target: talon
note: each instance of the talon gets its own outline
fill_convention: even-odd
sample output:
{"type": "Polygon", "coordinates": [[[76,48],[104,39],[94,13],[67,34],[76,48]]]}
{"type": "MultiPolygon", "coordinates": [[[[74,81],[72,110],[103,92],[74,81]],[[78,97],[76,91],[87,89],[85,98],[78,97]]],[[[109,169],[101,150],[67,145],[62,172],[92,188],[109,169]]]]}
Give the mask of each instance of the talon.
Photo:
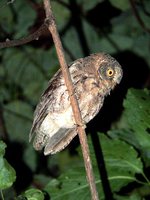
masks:
{"type": "Polygon", "coordinates": [[[85,129],[86,128],[86,124],[83,122],[80,124],[74,124],[79,127],[79,126],[84,128],[85,129]]]}

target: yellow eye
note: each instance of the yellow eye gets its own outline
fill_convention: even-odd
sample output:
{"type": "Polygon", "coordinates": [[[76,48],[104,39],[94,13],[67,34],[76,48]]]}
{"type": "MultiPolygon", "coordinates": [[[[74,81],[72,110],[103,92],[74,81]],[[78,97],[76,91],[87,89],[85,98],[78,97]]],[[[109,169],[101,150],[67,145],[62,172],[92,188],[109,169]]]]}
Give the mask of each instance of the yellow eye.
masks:
{"type": "Polygon", "coordinates": [[[114,70],[110,68],[109,68],[106,73],[106,74],[108,77],[112,77],[114,74],[114,70]]]}

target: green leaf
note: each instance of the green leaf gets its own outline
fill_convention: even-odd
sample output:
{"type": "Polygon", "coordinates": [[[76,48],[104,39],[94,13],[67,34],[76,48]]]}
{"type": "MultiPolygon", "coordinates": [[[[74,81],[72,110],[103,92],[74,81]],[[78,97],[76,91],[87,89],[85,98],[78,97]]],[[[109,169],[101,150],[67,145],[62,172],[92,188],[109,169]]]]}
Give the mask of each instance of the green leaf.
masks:
{"type": "Polygon", "coordinates": [[[31,6],[26,0],[21,0],[23,1],[15,1],[13,5],[15,10],[17,14],[17,24],[16,22],[15,27],[16,33],[14,37],[18,39],[19,38],[23,37],[23,36],[27,35],[28,31],[28,30],[33,24],[36,18],[36,13],[35,11],[31,6]]]}
{"type": "MultiPolygon", "coordinates": [[[[143,57],[147,62],[150,66],[149,55],[149,50],[148,46],[150,39],[150,34],[147,33],[143,31],[143,29],[136,18],[133,14],[132,9],[125,11],[120,15],[116,17],[111,20],[112,28],[112,30],[108,37],[109,37],[109,41],[103,38],[104,42],[106,40],[106,44],[112,45],[119,47],[120,50],[124,50],[128,49],[130,50],[141,57],[143,57]]],[[[139,5],[138,9],[138,12],[141,18],[145,25],[145,27],[149,27],[149,17],[143,12],[142,5],[141,7],[139,5]]],[[[145,8],[147,8],[149,13],[150,3],[150,1],[145,0],[144,5],[145,3],[145,8]]],[[[124,2],[128,4],[129,1],[118,1],[118,4],[116,3],[119,6],[119,2],[122,4],[124,2]]]]}
{"type": "Polygon", "coordinates": [[[59,30],[61,29],[66,25],[70,18],[70,14],[69,9],[58,2],[56,1],[52,1],[52,8],[54,13],[55,19],[56,17],[56,22],[59,30]]]}
{"type": "Polygon", "coordinates": [[[25,95],[31,102],[37,103],[38,100],[45,87],[47,87],[48,81],[50,78],[58,68],[58,63],[56,53],[54,48],[51,49],[50,54],[48,51],[38,50],[33,49],[35,48],[26,47],[28,48],[23,48],[22,51],[21,51],[17,49],[6,49],[3,57],[3,61],[7,75],[7,79],[5,81],[9,82],[13,82],[13,84],[10,84],[10,88],[6,88],[6,93],[10,89],[9,94],[13,90],[16,95],[18,91],[18,87],[22,90],[23,94],[21,95],[25,95]],[[35,55],[33,56],[30,55],[35,55]]]}
{"type": "MultiPolygon", "coordinates": [[[[13,13],[12,14],[11,10],[9,6],[4,6],[3,10],[1,7],[0,10],[0,22],[2,29],[9,33],[11,33],[11,32],[14,28],[13,13]]],[[[1,32],[0,35],[4,36],[3,35],[1,32]]]]}
{"type": "Polygon", "coordinates": [[[89,49],[92,51],[89,53],[94,53],[99,51],[103,51],[103,46],[101,46],[101,39],[99,34],[94,30],[93,26],[90,26],[92,25],[88,23],[84,20],[82,20],[83,26],[84,31],[86,40],[87,40],[87,45],[88,43],[89,49]]]}
{"type": "Polygon", "coordinates": [[[24,142],[28,143],[28,135],[31,127],[32,117],[32,110],[30,106],[26,103],[22,101],[16,100],[17,101],[12,101],[12,102],[4,106],[4,114],[5,124],[9,134],[9,139],[12,141],[17,141],[24,142]]]}
{"type": "MultiPolygon", "coordinates": [[[[104,135],[101,135],[99,140],[100,140],[104,157],[104,159],[106,163],[106,167],[108,175],[108,179],[109,179],[112,191],[119,191],[121,187],[122,187],[128,184],[129,182],[136,181],[135,176],[136,173],[142,174],[142,163],[137,153],[132,146],[130,146],[126,143],[117,139],[113,139],[113,140],[108,138],[104,135]]],[[[91,152],[91,157],[94,158],[94,152],[91,152]]],[[[97,166],[97,164],[94,160],[94,166],[98,167],[97,166]]]]}
{"type": "Polygon", "coordinates": [[[121,122],[123,125],[123,129],[109,132],[110,137],[115,137],[117,136],[122,139],[133,145],[140,151],[143,158],[147,166],[150,166],[150,115],[150,90],[144,89],[146,90],[129,89],[127,95],[126,99],[124,100],[124,104],[125,110],[123,114],[121,122]]]}
{"type": "Polygon", "coordinates": [[[66,33],[63,37],[62,39],[65,44],[66,47],[71,53],[75,58],[79,58],[83,56],[83,53],[80,45],[80,41],[76,30],[74,27],[71,27],[66,33]]]}
{"type": "Polygon", "coordinates": [[[1,190],[5,189],[9,187],[11,187],[11,186],[16,179],[16,176],[15,171],[7,161],[4,157],[3,159],[4,153],[5,155],[5,150],[6,146],[4,142],[2,141],[0,141],[0,188],[1,190]]]}
{"type": "Polygon", "coordinates": [[[20,200],[18,199],[22,200],[20,199],[24,200],[22,199],[33,200],[44,200],[44,196],[43,192],[37,189],[30,189],[26,191],[25,190],[24,194],[17,197],[16,200],[20,200]]]}
{"type": "MultiPolygon", "coordinates": [[[[28,165],[33,172],[36,170],[37,165],[36,160],[37,162],[37,153],[33,147],[31,143],[30,143],[26,145],[27,147],[24,152],[23,157],[24,162],[28,165]]],[[[28,143],[28,138],[26,142],[28,143]]],[[[27,135],[28,137],[28,134],[27,135]]]]}
{"type": "Polygon", "coordinates": [[[134,194],[127,195],[125,196],[115,195],[115,200],[141,200],[141,198],[139,194],[138,193],[134,193],[134,194]]]}
{"type": "MultiPolygon", "coordinates": [[[[143,174],[142,169],[142,161],[138,158],[137,153],[134,148],[123,142],[117,139],[109,139],[104,135],[100,135],[99,139],[100,139],[101,143],[107,170],[108,176],[109,181],[113,192],[116,192],[120,190],[120,188],[128,184],[129,182],[136,181],[135,175],[136,173],[143,174]]],[[[91,199],[90,194],[89,188],[88,184],[86,180],[85,170],[83,164],[80,163],[60,176],[58,180],[54,179],[47,185],[45,189],[52,197],[52,199],[70,200],[81,199],[85,200],[91,199]]],[[[101,184],[101,180],[99,178],[99,173],[97,169],[97,165],[95,156],[91,143],[90,148],[91,156],[93,161],[93,165],[98,191],[102,199],[104,199],[104,196],[101,184]]]]}
{"type": "Polygon", "coordinates": [[[5,153],[6,144],[2,141],[0,141],[0,157],[3,157],[5,153]]]}
{"type": "Polygon", "coordinates": [[[129,1],[125,0],[120,0],[122,1],[118,0],[109,0],[113,6],[123,11],[128,10],[130,8],[130,4],[129,1]]]}
{"type": "Polygon", "coordinates": [[[77,1],[81,8],[82,6],[83,8],[84,9],[82,10],[87,11],[93,8],[99,3],[103,2],[105,0],[93,0],[95,1],[87,0],[77,0],[77,1]]]}
{"type": "Polygon", "coordinates": [[[77,167],[70,170],[64,174],[62,174],[58,180],[54,179],[47,185],[45,189],[49,194],[52,198],[53,200],[57,199],[57,200],[61,199],[62,200],[67,200],[86,199],[91,199],[88,185],[86,181],[86,178],[84,169],[83,165],[82,167],[79,167],[75,166],[77,167]]]}

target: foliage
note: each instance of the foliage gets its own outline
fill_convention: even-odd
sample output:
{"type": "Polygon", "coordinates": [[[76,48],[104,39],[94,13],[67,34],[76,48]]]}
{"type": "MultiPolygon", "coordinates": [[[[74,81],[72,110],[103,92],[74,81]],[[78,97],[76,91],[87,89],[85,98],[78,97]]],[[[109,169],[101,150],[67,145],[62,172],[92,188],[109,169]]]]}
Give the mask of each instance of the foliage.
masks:
{"type": "Polygon", "coordinates": [[[12,186],[12,185],[14,182],[16,178],[15,170],[14,170],[4,157],[6,145],[5,144],[3,141],[0,141],[0,181],[1,179],[0,184],[0,190],[6,189],[7,188],[11,186],[12,186]]]}
{"type": "Polygon", "coordinates": [[[29,200],[38,200],[36,199],[40,200],[44,200],[44,194],[42,193],[43,192],[37,189],[30,189],[26,191],[25,190],[24,194],[17,197],[16,200],[26,199],[29,200]]]}
{"type": "MultiPolygon", "coordinates": [[[[54,13],[68,62],[95,52],[104,51],[115,56],[123,67],[124,72],[124,76],[121,84],[106,100],[103,108],[97,118],[91,122],[88,126],[93,128],[88,132],[96,131],[100,142],[103,154],[110,187],[114,198],[119,200],[134,199],[132,200],[148,199],[150,195],[149,183],[150,175],[148,172],[150,165],[150,90],[142,88],[149,88],[149,78],[150,62],[149,57],[150,33],[142,28],[138,20],[135,16],[130,5],[130,1],[108,0],[110,1],[98,0],[93,1],[89,0],[69,0],[57,1],[53,0],[52,3],[54,13]]],[[[20,47],[1,49],[0,54],[0,131],[1,139],[6,142],[0,141],[0,190],[2,190],[5,200],[14,199],[26,199],[30,200],[57,199],[65,200],[82,199],[90,200],[90,195],[86,177],[80,148],[75,148],[80,144],[75,139],[67,149],[53,156],[44,157],[43,155],[35,151],[32,146],[28,141],[28,135],[31,127],[34,109],[42,92],[47,85],[48,81],[57,70],[59,66],[54,46],[48,34],[46,34],[38,40],[20,47]]],[[[44,20],[44,13],[41,0],[31,1],[8,1],[4,0],[0,2],[0,38],[2,42],[8,39],[17,39],[26,36],[38,29],[44,20]]],[[[96,155],[101,158],[100,152],[95,152],[90,135],[88,135],[88,139],[96,181],[100,199],[104,199],[106,195],[102,185],[103,180],[101,176],[100,178],[98,164],[102,165],[97,159],[96,155]]],[[[137,0],[135,5],[141,18],[144,23],[145,27],[149,28],[150,1],[147,0],[143,1],[137,0]]]]}
{"type": "MultiPolygon", "coordinates": [[[[100,135],[99,139],[101,142],[105,160],[106,164],[106,168],[108,173],[108,178],[110,182],[111,186],[113,192],[119,191],[121,187],[122,187],[130,182],[134,181],[138,181],[135,177],[135,173],[143,174],[142,169],[142,165],[141,160],[137,158],[137,152],[127,144],[117,139],[112,140],[108,139],[105,135],[100,135]],[[128,156],[130,153],[130,157],[128,156]]],[[[79,166],[76,165],[60,176],[58,180],[54,180],[50,181],[46,187],[46,191],[52,196],[52,199],[87,199],[91,199],[89,190],[88,185],[85,179],[85,173],[84,166],[80,164],[79,166]]],[[[102,200],[104,196],[101,184],[101,179],[99,178],[99,174],[97,168],[97,164],[94,152],[92,148],[92,144],[90,144],[91,152],[91,156],[93,160],[93,164],[96,180],[97,188],[99,188],[99,192],[102,200]]]]}
{"type": "Polygon", "coordinates": [[[109,136],[113,137],[113,136],[124,140],[135,147],[137,149],[138,149],[141,154],[141,156],[147,166],[149,166],[150,164],[149,156],[150,142],[149,144],[150,137],[149,133],[150,127],[150,114],[149,110],[150,106],[150,91],[148,90],[140,90],[131,89],[128,93],[127,99],[124,100],[125,111],[124,112],[121,120],[123,125],[121,130],[114,131],[110,132],[109,136]]]}

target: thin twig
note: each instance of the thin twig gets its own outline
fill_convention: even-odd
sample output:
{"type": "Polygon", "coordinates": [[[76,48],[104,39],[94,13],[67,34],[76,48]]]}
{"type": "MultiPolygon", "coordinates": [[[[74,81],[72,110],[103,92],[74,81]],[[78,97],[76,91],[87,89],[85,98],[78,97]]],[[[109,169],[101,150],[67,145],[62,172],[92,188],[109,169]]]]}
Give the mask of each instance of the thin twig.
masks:
{"type": "Polygon", "coordinates": [[[144,5],[144,0],[140,0],[140,3],[139,3],[142,8],[142,9],[146,16],[147,15],[149,18],[150,16],[150,11],[149,13],[146,9],[145,3],[144,5]]]}
{"type": "Polygon", "coordinates": [[[43,0],[46,14],[46,19],[48,26],[48,28],[50,32],[52,35],[56,49],[58,57],[62,71],[62,73],[64,77],[66,86],[68,90],[69,95],[72,108],[76,124],[78,125],[78,132],[84,159],[85,167],[87,175],[88,182],[90,187],[92,199],[94,200],[98,200],[98,194],[96,188],[91,161],[89,154],[89,149],[85,132],[85,126],[82,120],[82,119],[78,103],[75,95],[74,94],[74,89],[73,85],[69,71],[64,55],[64,53],[62,45],[56,26],[54,18],[49,0],[43,0]]]}
{"type": "Polygon", "coordinates": [[[4,114],[2,106],[0,104],[0,135],[2,139],[6,141],[7,139],[8,141],[8,135],[6,127],[4,118],[4,114]]]}
{"type": "Polygon", "coordinates": [[[129,0],[134,14],[139,24],[143,29],[145,31],[149,33],[150,33],[150,29],[147,27],[146,26],[142,20],[140,16],[136,7],[135,2],[134,0],[129,0]]]}
{"type": "Polygon", "coordinates": [[[6,200],[4,198],[3,191],[1,189],[0,192],[2,200],[6,200]]]}
{"type": "Polygon", "coordinates": [[[12,47],[22,45],[30,42],[34,40],[38,40],[39,38],[43,33],[43,32],[47,30],[47,26],[45,24],[45,23],[41,25],[38,30],[33,33],[30,35],[21,39],[17,40],[12,40],[6,39],[6,41],[4,42],[0,42],[0,49],[8,47],[12,47]]]}

